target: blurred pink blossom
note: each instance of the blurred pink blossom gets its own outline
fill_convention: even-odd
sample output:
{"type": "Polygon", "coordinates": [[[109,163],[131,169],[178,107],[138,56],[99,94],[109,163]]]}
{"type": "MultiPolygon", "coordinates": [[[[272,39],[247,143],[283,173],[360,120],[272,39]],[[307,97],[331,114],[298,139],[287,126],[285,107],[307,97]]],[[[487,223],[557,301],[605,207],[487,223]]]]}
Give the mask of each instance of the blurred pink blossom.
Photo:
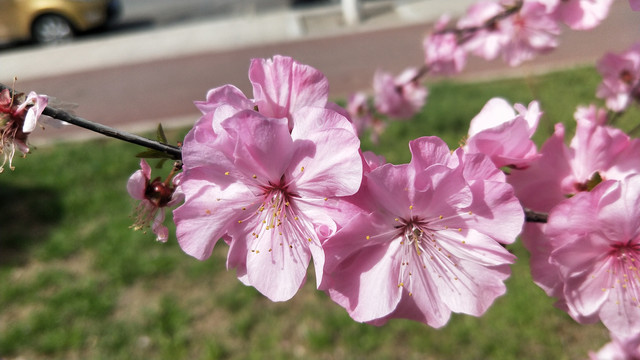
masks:
{"type": "Polygon", "coordinates": [[[547,5],[547,10],[557,21],[561,21],[574,30],[589,30],[598,26],[608,15],[609,9],[614,0],[536,0],[547,5]]]}
{"type": "Polygon", "coordinates": [[[499,26],[504,27],[509,32],[510,42],[505,45],[503,52],[503,57],[510,66],[518,66],[523,62],[531,59],[536,55],[548,52],[554,49],[558,44],[557,37],[560,33],[560,28],[557,22],[547,11],[545,5],[536,1],[525,1],[522,6],[519,12],[512,16],[500,21],[499,26]]]}
{"type": "Polygon", "coordinates": [[[458,40],[456,34],[451,32],[443,32],[450,17],[446,16],[441,17],[434,27],[435,32],[425,37],[423,45],[425,56],[425,63],[428,68],[430,74],[441,75],[452,75],[461,72],[466,63],[466,52],[462,47],[458,46],[458,40]]]}
{"type": "Polygon", "coordinates": [[[375,93],[374,102],[377,111],[383,114],[396,119],[409,119],[422,109],[425,103],[428,92],[426,87],[421,84],[417,78],[419,70],[415,68],[408,68],[395,78],[389,73],[379,70],[375,73],[373,86],[375,93]]]}
{"type": "Polygon", "coordinates": [[[640,0],[629,0],[629,2],[630,6],[633,11],[640,11],[640,0]]]}
{"type": "Polygon", "coordinates": [[[602,82],[597,89],[597,96],[606,100],[606,104],[608,108],[614,111],[622,111],[628,107],[633,99],[640,100],[640,42],[633,45],[627,50],[619,54],[609,53],[605,54],[597,63],[597,68],[603,78],[602,82]]]}
{"type": "Polygon", "coordinates": [[[477,30],[472,33],[471,36],[465,39],[461,46],[467,51],[486,60],[493,60],[499,55],[504,47],[511,39],[510,27],[508,22],[489,21],[494,17],[504,11],[504,7],[497,2],[493,1],[479,1],[468,8],[467,13],[458,21],[457,28],[473,28],[477,30]]]}
{"type": "Polygon", "coordinates": [[[640,359],[640,333],[618,335],[611,333],[611,341],[601,348],[597,353],[591,352],[589,354],[589,360],[635,360],[640,359]]]}
{"type": "Polygon", "coordinates": [[[361,137],[365,130],[372,126],[373,118],[368,102],[368,96],[362,92],[357,92],[350,95],[348,99],[346,109],[357,133],[361,137]]]}

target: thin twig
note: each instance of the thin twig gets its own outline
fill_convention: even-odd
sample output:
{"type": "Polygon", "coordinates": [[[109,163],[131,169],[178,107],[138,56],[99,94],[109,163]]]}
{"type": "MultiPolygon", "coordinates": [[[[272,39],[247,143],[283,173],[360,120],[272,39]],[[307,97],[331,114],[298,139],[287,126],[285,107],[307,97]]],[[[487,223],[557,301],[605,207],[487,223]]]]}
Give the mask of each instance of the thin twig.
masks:
{"type": "Polygon", "coordinates": [[[541,223],[547,223],[548,219],[548,214],[544,213],[536,212],[530,209],[526,208],[524,208],[525,214],[525,218],[526,222],[541,223]]]}
{"type": "MultiPolygon", "coordinates": [[[[106,136],[111,137],[162,152],[168,155],[174,160],[181,160],[181,150],[179,147],[166,144],[137,135],[116,129],[102,124],[96,123],[74,115],[59,109],[48,106],[44,109],[42,114],[64,122],[90,130],[106,136]]],[[[13,92],[12,89],[0,83],[0,90],[8,89],[13,92]]]]}

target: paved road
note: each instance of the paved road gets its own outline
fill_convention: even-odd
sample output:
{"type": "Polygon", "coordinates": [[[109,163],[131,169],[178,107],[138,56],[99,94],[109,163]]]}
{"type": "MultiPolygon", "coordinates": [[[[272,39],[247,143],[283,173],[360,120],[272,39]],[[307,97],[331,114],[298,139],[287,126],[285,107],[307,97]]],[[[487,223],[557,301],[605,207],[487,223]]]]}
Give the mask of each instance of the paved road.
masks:
{"type": "MultiPolygon", "coordinates": [[[[251,90],[247,77],[249,59],[256,57],[269,57],[275,54],[287,54],[322,71],[329,77],[332,98],[343,97],[355,90],[370,88],[372,76],[377,67],[397,72],[407,66],[420,65],[422,61],[421,41],[430,24],[424,23],[396,28],[265,45],[232,50],[213,52],[74,74],[20,82],[19,89],[33,89],[80,105],[75,113],[85,118],[125,129],[138,130],[142,127],[153,128],[159,121],[165,125],[193,123],[199,115],[192,104],[193,100],[203,99],[208,89],[228,83],[234,84],[250,96],[251,90]]],[[[523,68],[510,70],[501,62],[472,61],[462,78],[477,78],[533,72],[597,59],[606,49],[620,51],[639,39],[640,13],[630,12],[626,1],[616,1],[606,22],[592,32],[564,32],[559,49],[552,54],[540,57],[523,68]]],[[[47,140],[53,137],[87,134],[84,130],[68,129],[62,132],[56,130],[34,133],[34,142],[47,140]]]]}

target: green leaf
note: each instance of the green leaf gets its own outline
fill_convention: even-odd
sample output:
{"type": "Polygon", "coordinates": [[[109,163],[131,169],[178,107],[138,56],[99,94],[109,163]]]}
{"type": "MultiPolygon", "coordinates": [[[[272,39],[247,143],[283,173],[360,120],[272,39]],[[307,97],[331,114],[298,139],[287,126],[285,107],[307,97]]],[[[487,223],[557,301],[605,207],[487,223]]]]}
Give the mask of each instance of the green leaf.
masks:
{"type": "Polygon", "coordinates": [[[162,126],[161,124],[158,124],[157,131],[157,141],[164,144],[168,144],[167,139],[162,126]]]}

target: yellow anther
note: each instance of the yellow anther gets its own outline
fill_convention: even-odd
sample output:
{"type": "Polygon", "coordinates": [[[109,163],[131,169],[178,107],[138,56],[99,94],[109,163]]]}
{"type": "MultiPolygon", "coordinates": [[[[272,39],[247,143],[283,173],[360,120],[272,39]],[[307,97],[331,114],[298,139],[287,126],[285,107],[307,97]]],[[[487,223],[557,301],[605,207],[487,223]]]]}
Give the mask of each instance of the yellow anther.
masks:
{"type": "Polygon", "coordinates": [[[208,209],[204,212],[208,215],[211,215],[212,214],[211,210],[208,210],[208,209]]]}
{"type": "Polygon", "coordinates": [[[461,232],[462,230],[462,228],[458,228],[458,232],[461,232]]]}
{"type": "Polygon", "coordinates": [[[242,222],[242,220],[238,220],[238,223],[241,224],[242,222]]]}
{"type": "Polygon", "coordinates": [[[370,238],[370,237],[368,234],[366,237],[366,240],[369,240],[370,238]]]}
{"type": "Polygon", "coordinates": [[[252,178],[255,179],[257,178],[257,175],[253,174],[255,175],[252,175],[252,178]]]}
{"type": "Polygon", "coordinates": [[[300,171],[303,172],[305,168],[303,167],[305,166],[301,167],[300,171]]]}
{"type": "Polygon", "coordinates": [[[228,175],[230,175],[230,173],[231,172],[227,171],[223,174],[228,175]]]}
{"type": "Polygon", "coordinates": [[[404,285],[402,282],[398,284],[398,286],[399,288],[404,286],[404,285]]]}
{"type": "Polygon", "coordinates": [[[439,218],[441,221],[443,219],[443,215],[440,215],[439,218]]]}
{"type": "Polygon", "coordinates": [[[411,211],[413,209],[413,205],[410,205],[409,208],[411,211]]]}

